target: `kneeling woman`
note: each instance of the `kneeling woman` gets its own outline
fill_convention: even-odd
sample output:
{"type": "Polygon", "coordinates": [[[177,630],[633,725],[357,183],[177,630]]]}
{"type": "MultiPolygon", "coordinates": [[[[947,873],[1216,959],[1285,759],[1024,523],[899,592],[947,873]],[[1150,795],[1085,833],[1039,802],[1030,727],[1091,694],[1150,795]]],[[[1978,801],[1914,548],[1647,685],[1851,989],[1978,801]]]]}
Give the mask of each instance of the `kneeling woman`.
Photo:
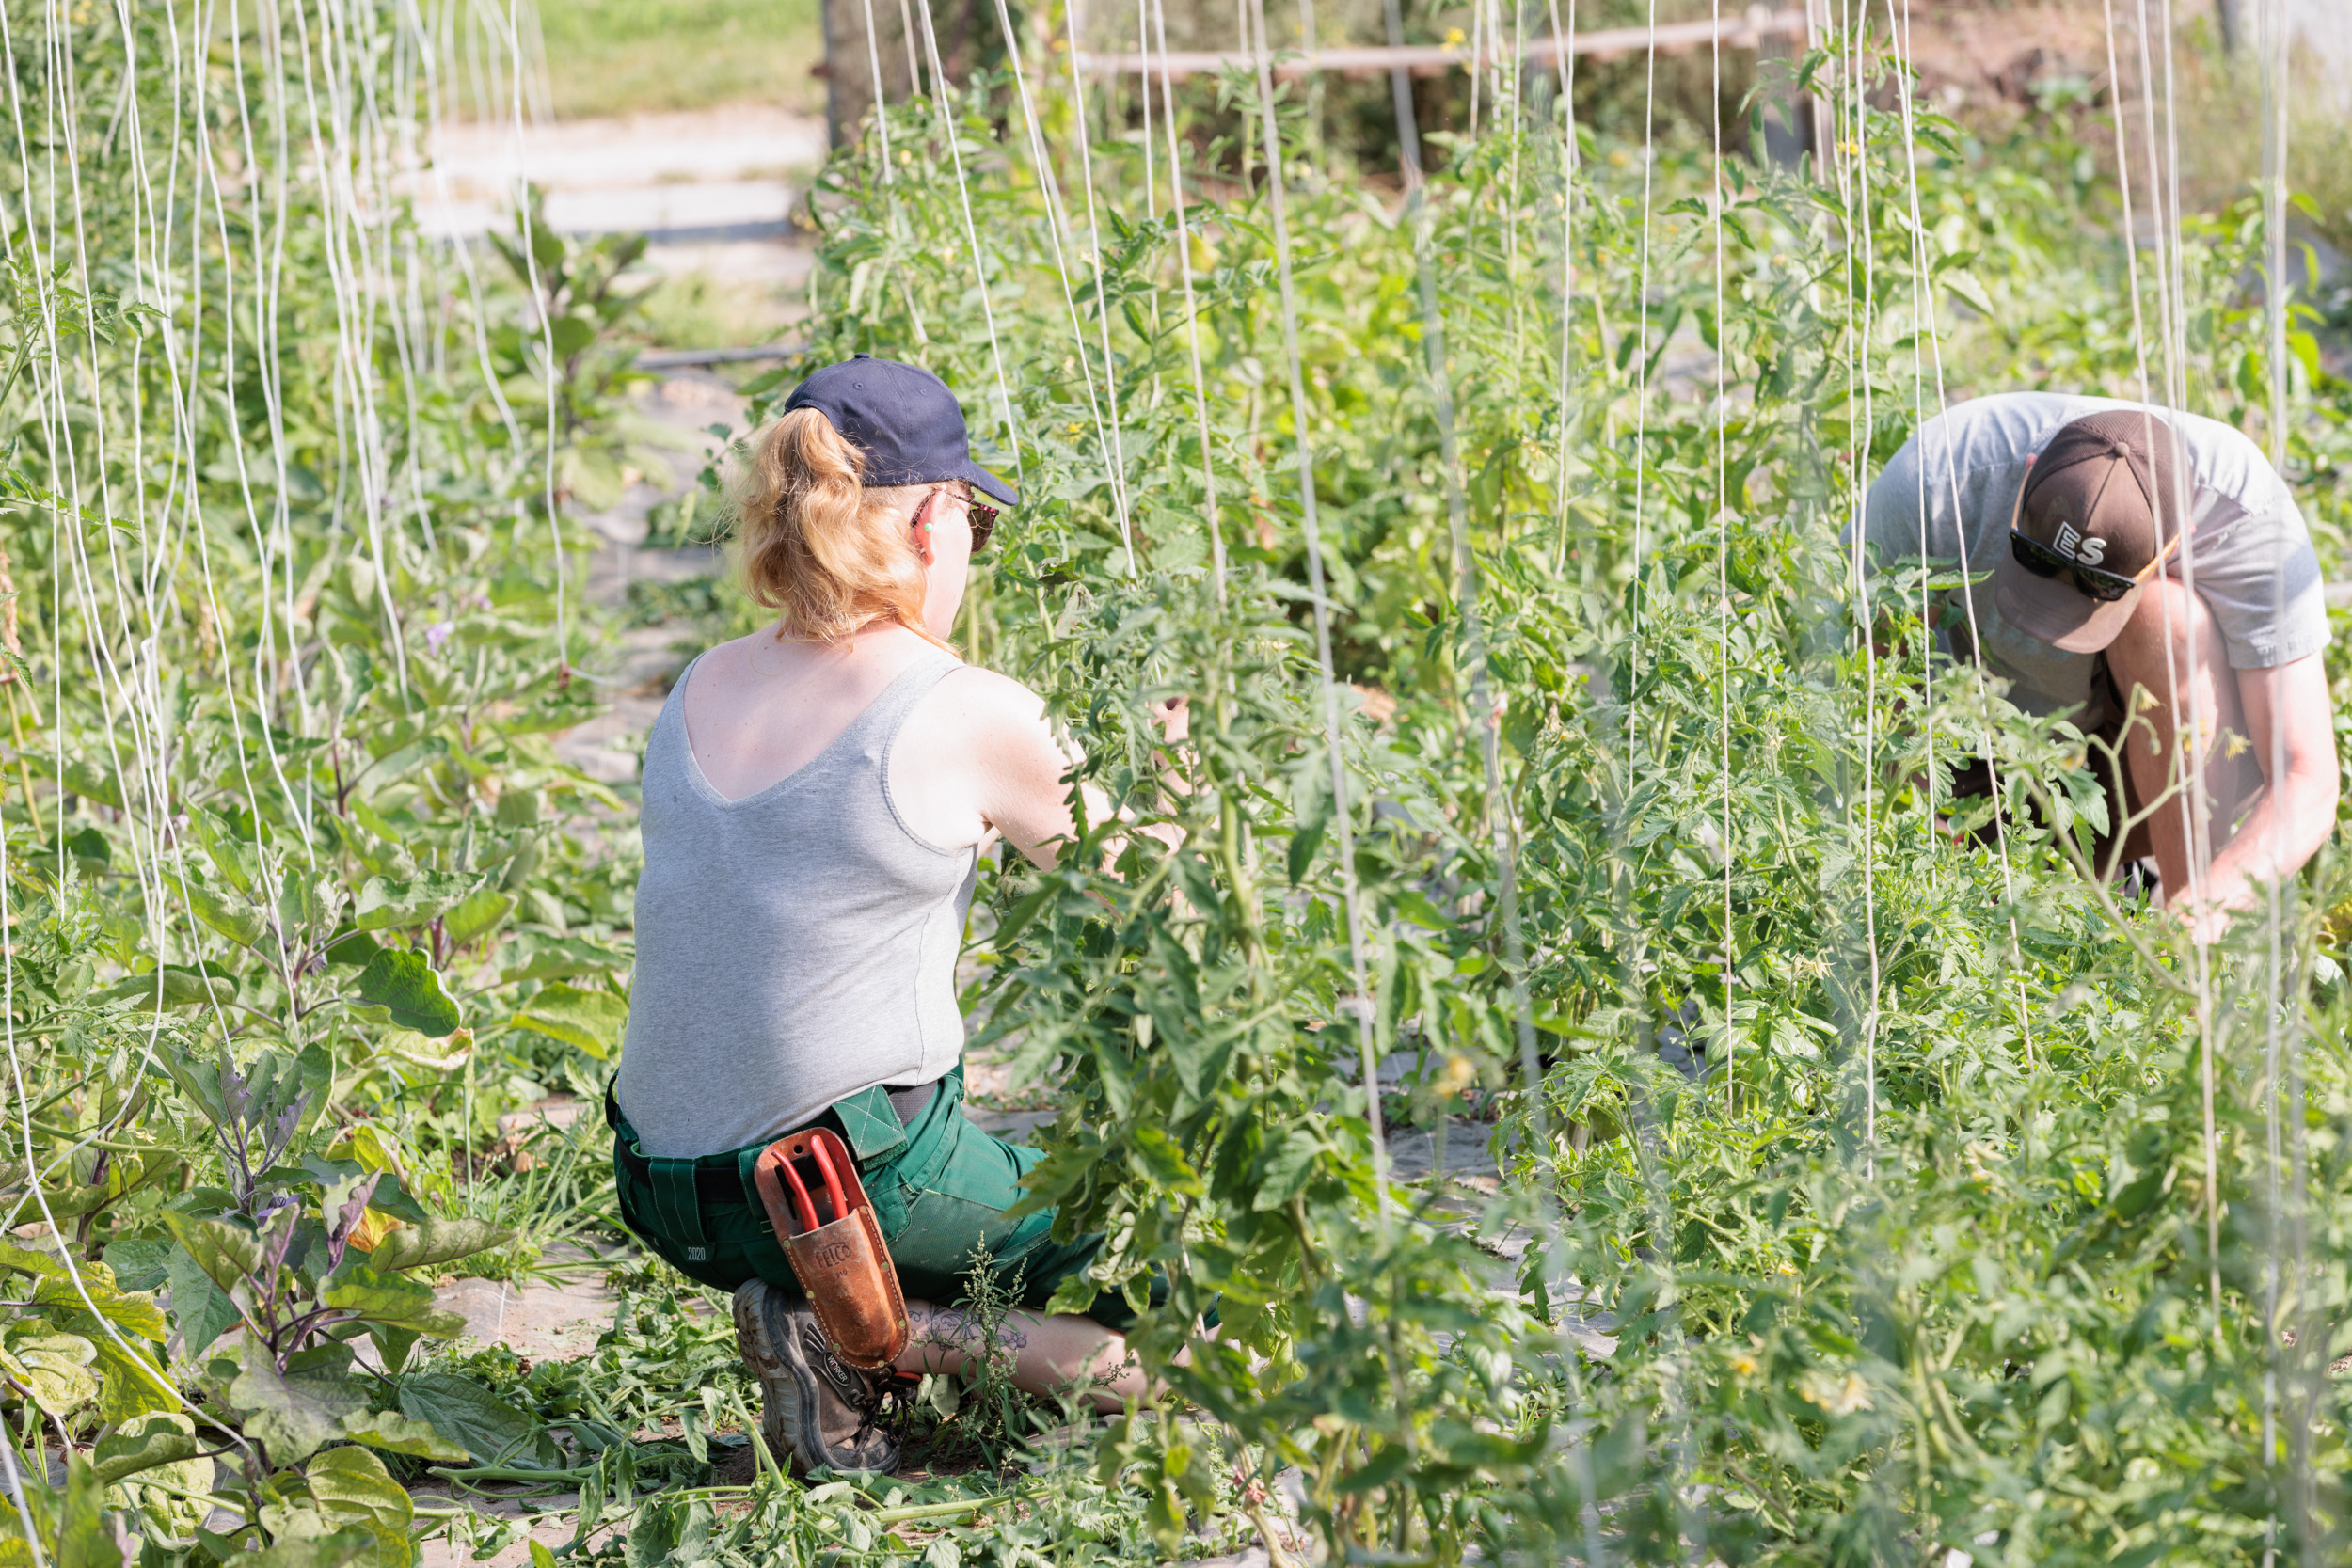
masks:
{"type": "Polygon", "coordinates": [[[623,1216],[660,1254],[691,1278],[732,1291],[741,1354],[762,1381],[766,1441],[804,1466],[888,1470],[898,1452],[873,1423],[880,1382],[834,1355],[765,1217],[750,1176],[757,1152],[791,1131],[828,1126],[850,1148],[905,1291],[913,1333],[900,1370],[953,1370],[970,1342],[961,1300],[977,1248],[1022,1292],[1004,1335],[1021,1386],[1045,1393],[1083,1381],[1111,1398],[1136,1381],[1120,1333],[1130,1316],[1116,1295],[1101,1295],[1089,1317],[1039,1315],[1059,1283],[1092,1260],[1101,1238],[1056,1244],[1049,1213],[1006,1219],[1037,1152],[991,1138],[962,1117],[961,1029],[954,974],[978,855],[1000,834],[1042,865],[1072,832],[1063,756],[1036,696],[1009,678],[963,664],[946,645],[976,551],[996,515],[973,491],[1013,503],[1012,490],[972,461],[960,405],[930,372],[865,356],[814,373],[755,440],[741,489],[741,567],[751,594],[781,613],[772,626],[705,652],[683,673],[652,730],[645,753],[632,1007],[612,1115],[623,1216]]]}

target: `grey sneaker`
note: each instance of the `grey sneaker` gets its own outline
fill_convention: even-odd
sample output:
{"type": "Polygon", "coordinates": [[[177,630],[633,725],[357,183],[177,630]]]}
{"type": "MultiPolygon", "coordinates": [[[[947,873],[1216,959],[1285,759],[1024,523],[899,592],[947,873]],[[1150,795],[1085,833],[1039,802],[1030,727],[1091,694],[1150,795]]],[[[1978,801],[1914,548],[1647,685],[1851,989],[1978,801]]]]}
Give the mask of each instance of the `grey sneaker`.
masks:
{"type": "Polygon", "coordinates": [[[833,1352],[810,1307],[789,1299],[756,1278],[737,1289],[733,1307],[740,1354],[758,1378],[763,1391],[762,1435],[778,1461],[804,1470],[822,1466],[837,1470],[893,1471],[899,1462],[899,1449],[875,1423],[887,1374],[866,1373],[847,1366],[833,1352]]]}

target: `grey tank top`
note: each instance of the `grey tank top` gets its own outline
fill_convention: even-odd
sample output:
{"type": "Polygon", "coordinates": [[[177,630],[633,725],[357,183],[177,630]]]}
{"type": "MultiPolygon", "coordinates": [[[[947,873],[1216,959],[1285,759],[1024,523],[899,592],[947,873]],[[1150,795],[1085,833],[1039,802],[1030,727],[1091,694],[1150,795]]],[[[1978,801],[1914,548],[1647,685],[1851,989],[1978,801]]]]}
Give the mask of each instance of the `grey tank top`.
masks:
{"type": "Polygon", "coordinates": [[[636,953],[629,1020],[618,1076],[617,1098],[647,1157],[692,1158],[770,1141],[808,1122],[834,1101],[877,1085],[912,1085],[937,1080],[959,1061],[964,1038],[954,977],[977,867],[977,846],[950,849],[929,843],[906,826],[888,792],[890,752],[910,711],[960,660],[935,652],[898,675],[823,752],[767,789],[730,803],[708,784],[690,749],[684,714],[691,665],[661,710],[649,737],[643,772],[642,833],[644,862],[635,903],[636,953]]]}

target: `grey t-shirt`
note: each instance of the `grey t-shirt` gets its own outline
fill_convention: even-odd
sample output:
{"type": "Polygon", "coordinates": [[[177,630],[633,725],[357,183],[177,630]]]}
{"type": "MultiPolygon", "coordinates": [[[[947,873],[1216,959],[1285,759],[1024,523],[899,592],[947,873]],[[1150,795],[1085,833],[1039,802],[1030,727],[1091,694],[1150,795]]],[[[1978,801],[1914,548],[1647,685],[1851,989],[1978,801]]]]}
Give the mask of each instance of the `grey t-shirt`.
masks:
{"type": "MultiPolygon", "coordinates": [[[[2015,684],[2010,698],[2028,710],[2058,711],[2088,701],[2100,655],[2064,653],[2002,622],[1990,575],[2010,551],[2009,531],[2029,458],[2069,421],[2106,410],[2141,410],[2139,403],[2025,391],[1977,398],[1928,421],[1896,455],[1867,491],[1864,534],[1881,567],[1920,559],[1963,562],[1971,578],[1975,624],[1988,668],[2015,684]]],[[[2233,669],[2270,668],[2314,654],[2330,641],[2322,578],[2307,528],[2287,486],[2249,438],[2217,420],[2156,409],[2178,432],[2189,458],[2190,535],[2168,570],[2187,578],[2217,619],[2233,669]]]]}

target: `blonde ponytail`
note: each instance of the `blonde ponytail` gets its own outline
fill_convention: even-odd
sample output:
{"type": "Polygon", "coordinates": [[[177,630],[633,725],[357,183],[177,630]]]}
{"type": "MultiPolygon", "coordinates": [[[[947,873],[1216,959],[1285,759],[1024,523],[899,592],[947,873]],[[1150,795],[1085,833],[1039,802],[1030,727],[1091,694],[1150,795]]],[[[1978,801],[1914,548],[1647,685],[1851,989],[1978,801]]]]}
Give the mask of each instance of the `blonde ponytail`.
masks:
{"type": "Polygon", "coordinates": [[[817,408],[789,411],[756,436],[736,486],[739,529],[739,562],[746,590],[757,603],[782,610],[785,628],[795,637],[831,643],[881,621],[891,621],[945,648],[923,623],[926,568],[907,536],[906,518],[932,485],[868,486],[863,483],[864,454],[817,408]]]}

